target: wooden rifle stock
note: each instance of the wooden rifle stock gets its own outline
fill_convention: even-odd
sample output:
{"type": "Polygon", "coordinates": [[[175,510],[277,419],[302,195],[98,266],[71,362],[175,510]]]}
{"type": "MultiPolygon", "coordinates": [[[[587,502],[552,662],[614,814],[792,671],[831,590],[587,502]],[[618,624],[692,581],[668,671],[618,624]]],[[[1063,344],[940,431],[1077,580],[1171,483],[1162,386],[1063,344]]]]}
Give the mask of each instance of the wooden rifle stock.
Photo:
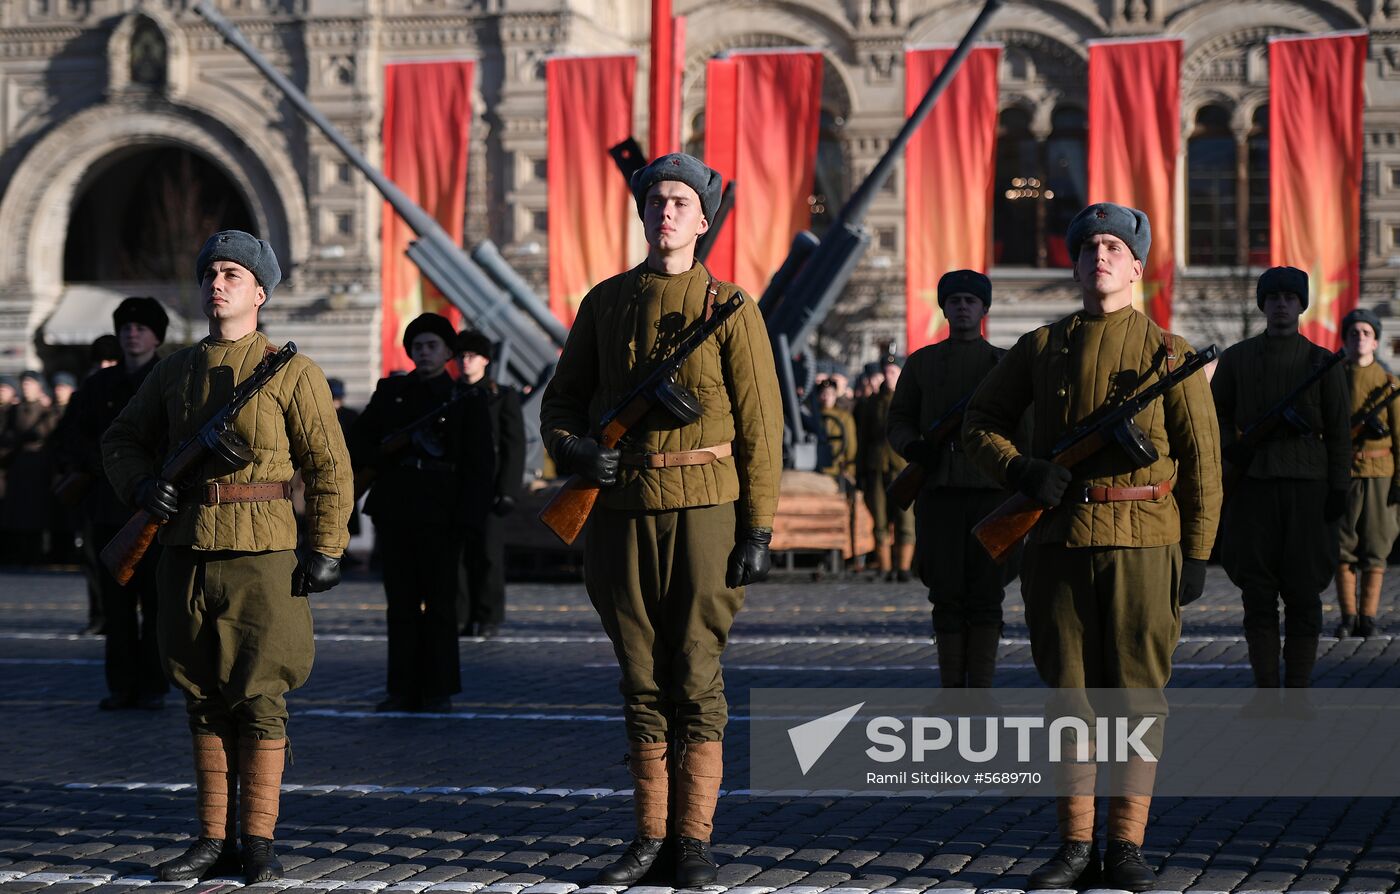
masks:
{"type": "Polygon", "coordinates": [[[887,500],[901,511],[907,511],[928,479],[929,470],[920,463],[911,460],[898,474],[885,491],[887,500]]]}
{"type": "Polygon", "coordinates": [[[150,547],[159,529],[164,523],[145,510],[138,510],[100,552],[100,560],[119,584],[124,586],[128,584],[134,575],[137,566],[150,547]]]}
{"type": "MultiPolygon", "coordinates": [[[[538,518],[566,545],[572,545],[581,532],[591,513],[601,490],[600,486],[576,474],[570,476],[538,514],[538,518]]],[[[644,406],[625,425],[620,417],[606,426],[598,442],[605,448],[615,448],[629,427],[646,412],[644,406]]]]}

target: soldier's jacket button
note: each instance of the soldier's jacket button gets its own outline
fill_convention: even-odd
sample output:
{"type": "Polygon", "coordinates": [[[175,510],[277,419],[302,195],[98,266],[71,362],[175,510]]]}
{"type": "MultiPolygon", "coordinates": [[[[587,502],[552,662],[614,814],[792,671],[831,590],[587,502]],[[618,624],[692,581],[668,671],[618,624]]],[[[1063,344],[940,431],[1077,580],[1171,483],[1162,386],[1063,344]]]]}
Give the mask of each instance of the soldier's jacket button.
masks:
{"type": "Polygon", "coordinates": [[[1057,396],[1062,397],[1067,396],[1067,389],[1061,388],[1056,391],[1057,396]]]}
{"type": "Polygon", "coordinates": [[[1060,350],[1060,353],[1064,354],[1068,354],[1070,349],[1066,346],[1062,346],[1060,350]]]}

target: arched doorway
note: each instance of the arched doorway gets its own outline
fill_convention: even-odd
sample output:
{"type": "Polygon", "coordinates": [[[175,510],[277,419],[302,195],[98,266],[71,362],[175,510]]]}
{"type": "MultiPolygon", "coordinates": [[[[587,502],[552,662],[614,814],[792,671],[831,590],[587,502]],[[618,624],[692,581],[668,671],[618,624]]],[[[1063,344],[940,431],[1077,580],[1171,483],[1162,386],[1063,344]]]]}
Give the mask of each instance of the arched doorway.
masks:
{"type": "Polygon", "coordinates": [[[95,166],[80,186],[70,215],[64,250],[63,277],[66,283],[108,281],[152,283],[192,282],[191,262],[208,235],[220,229],[233,228],[256,232],[257,228],[245,197],[223,169],[202,155],[183,147],[167,145],[128,148],[95,166]]]}

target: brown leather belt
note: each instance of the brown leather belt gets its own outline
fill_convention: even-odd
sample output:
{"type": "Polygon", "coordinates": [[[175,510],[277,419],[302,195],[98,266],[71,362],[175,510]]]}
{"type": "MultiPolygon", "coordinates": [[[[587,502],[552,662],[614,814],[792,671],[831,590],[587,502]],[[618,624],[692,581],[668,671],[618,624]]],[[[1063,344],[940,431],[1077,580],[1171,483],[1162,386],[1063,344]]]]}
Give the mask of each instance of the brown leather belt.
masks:
{"type": "Polygon", "coordinates": [[[1392,451],[1389,449],[1374,449],[1372,450],[1363,450],[1355,452],[1354,457],[1356,460],[1381,458],[1390,456],[1392,451]]]}
{"type": "Polygon", "coordinates": [[[633,454],[625,454],[620,457],[621,464],[626,466],[653,469],[706,465],[725,457],[732,456],[732,443],[728,443],[694,450],[663,453],[633,454]]]}
{"type": "Polygon", "coordinates": [[[1106,503],[1110,502],[1156,500],[1170,493],[1173,487],[1173,482],[1170,480],[1151,485],[1120,487],[1094,486],[1083,488],[1081,503],[1106,503]]]}
{"type": "Polygon", "coordinates": [[[282,482],[272,482],[237,484],[210,482],[205,485],[202,500],[203,505],[214,505],[228,503],[240,503],[261,502],[291,499],[292,489],[290,480],[282,482]]]}

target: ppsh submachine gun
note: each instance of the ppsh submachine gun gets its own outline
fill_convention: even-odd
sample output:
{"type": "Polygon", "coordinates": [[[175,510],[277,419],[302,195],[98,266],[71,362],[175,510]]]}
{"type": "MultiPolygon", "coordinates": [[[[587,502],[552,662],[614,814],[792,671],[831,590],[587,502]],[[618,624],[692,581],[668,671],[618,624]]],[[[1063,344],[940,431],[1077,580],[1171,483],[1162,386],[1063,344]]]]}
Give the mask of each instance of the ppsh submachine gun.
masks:
{"type": "Polygon", "coordinates": [[[1387,437],[1391,432],[1381,419],[1382,415],[1388,411],[1390,403],[1400,392],[1400,382],[1391,379],[1381,393],[1370,400],[1351,417],[1351,437],[1354,444],[1359,446],[1362,441],[1387,437]]]}
{"type": "MultiPolygon", "coordinates": [[[[415,445],[423,452],[435,458],[442,458],[445,453],[445,445],[433,432],[434,427],[446,424],[455,407],[471,395],[470,389],[459,380],[454,386],[452,396],[429,411],[382,437],[378,445],[379,462],[396,457],[411,445],[415,445]]],[[[355,469],[354,480],[354,495],[356,501],[368,491],[378,477],[378,472],[375,467],[366,465],[355,469]]]]}
{"type": "MultiPolygon", "coordinates": [[[[258,392],[298,353],[295,343],[288,341],[281,349],[267,353],[246,379],[235,388],[228,402],[193,435],[171,452],[162,467],[159,477],[181,489],[199,484],[195,477],[206,479],[219,478],[244,468],[254,460],[253,448],[231,426],[239,413],[258,392]]],[[[160,527],[166,523],[143,509],[137,511],[100,553],[100,559],[118,583],[125,585],[131,580],[137,566],[148,550],[160,527]]]]}
{"type": "MultiPolygon", "coordinates": [[[[1182,364],[1122,403],[1094,416],[1065,434],[1051,450],[1051,461],[1071,469],[1106,448],[1116,445],[1136,461],[1139,469],[1157,460],[1158,452],[1146,434],[1134,422],[1135,417],[1156,400],[1216,359],[1219,352],[1214,344],[1203,350],[1188,355],[1182,364]]],[[[973,533],[993,559],[1002,562],[1030,531],[1049,507],[1021,493],[1015,493],[973,528],[973,533]]]]}
{"type": "MultiPolygon", "coordinates": [[[[912,505],[932,470],[917,461],[911,460],[891,482],[886,491],[887,500],[901,511],[906,511],[912,505]]],[[[968,394],[946,411],[919,435],[922,440],[930,444],[936,449],[941,449],[959,436],[967,407],[973,395],[968,394]]]]}
{"type": "MultiPolygon", "coordinates": [[[[654,407],[661,406],[683,424],[694,422],[700,418],[702,409],[697,398],[677,383],[675,377],[685,360],[720,329],[729,318],[741,308],[744,299],[737,291],[729,300],[715,306],[709,317],[694,324],[667,357],[652,367],[622,400],[602,416],[593,435],[604,448],[615,448],[626,434],[654,407]]],[[[577,475],[572,475],[539,514],[539,518],[566,545],[572,544],[588,519],[600,491],[597,485],[577,475]]]]}

